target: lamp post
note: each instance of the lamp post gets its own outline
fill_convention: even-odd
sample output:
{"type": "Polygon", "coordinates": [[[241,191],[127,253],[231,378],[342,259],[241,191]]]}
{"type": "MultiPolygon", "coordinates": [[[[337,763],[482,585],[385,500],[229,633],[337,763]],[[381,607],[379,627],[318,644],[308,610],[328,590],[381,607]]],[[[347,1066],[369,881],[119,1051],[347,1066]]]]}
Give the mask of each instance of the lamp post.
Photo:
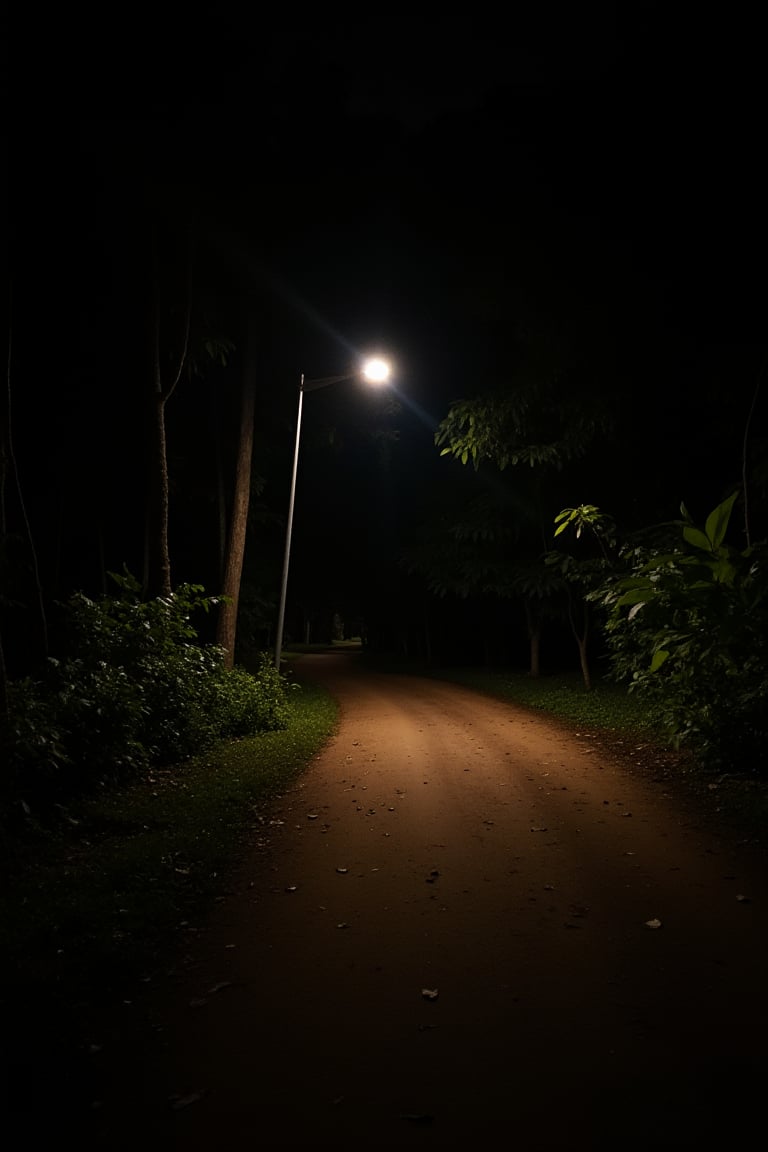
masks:
{"type": "Polygon", "coordinates": [[[290,554],[294,507],[299,455],[301,426],[304,393],[315,390],[356,377],[360,375],[374,385],[385,383],[389,378],[391,370],[389,364],[381,358],[373,358],[366,361],[358,371],[314,380],[306,380],[303,373],[300,378],[295,441],[286,534],[279,609],[275,647],[275,667],[280,671],[290,554]]]}

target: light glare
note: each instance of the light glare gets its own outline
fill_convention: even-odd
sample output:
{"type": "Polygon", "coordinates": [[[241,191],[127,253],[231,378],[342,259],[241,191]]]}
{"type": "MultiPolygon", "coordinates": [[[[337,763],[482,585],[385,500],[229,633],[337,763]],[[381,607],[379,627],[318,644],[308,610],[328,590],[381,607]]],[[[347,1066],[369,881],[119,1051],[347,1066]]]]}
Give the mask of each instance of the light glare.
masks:
{"type": "Polygon", "coordinates": [[[390,375],[390,366],[388,362],[380,358],[374,358],[367,361],[363,369],[363,374],[367,380],[373,383],[382,383],[387,381],[390,375]]]}

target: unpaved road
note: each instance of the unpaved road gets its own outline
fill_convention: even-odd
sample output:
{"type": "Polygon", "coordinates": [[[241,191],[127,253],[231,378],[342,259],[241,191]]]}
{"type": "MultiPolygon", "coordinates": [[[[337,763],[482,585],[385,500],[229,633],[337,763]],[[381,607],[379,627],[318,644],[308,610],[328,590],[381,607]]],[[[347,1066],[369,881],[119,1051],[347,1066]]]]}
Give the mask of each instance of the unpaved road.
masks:
{"type": "Polygon", "coordinates": [[[297,786],[277,803],[265,845],[255,846],[236,888],[201,930],[192,962],[130,1009],[139,1024],[119,1052],[105,1053],[107,1087],[91,1118],[95,1147],[184,1150],[463,1148],[565,1149],[750,1148],[760,1146],[766,1059],[766,863],[682,814],[659,785],[636,778],[578,738],[531,714],[444,682],[361,671],[350,657],[317,655],[301,660],[302,675],[320,676],[342,705],[340,730],[297,786]]]}

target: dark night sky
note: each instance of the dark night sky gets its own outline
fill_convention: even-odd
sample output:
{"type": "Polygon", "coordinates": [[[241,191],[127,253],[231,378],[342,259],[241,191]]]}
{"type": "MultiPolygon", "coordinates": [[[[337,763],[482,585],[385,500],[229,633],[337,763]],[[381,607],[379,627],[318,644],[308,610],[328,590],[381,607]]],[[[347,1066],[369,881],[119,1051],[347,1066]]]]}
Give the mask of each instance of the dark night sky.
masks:
{"type": "MultiPolygon", "coordinates": [[[[14,372],[20,391],[17,420],[38,411],[43,395],[50,418],[47,446],[62,461],[61,430],[73,416],[81,428],[92,419],[95,393],[103,456],[110,457],[128,418],[103,382],[121,367],[103,358],[106,336],[131,330],[122,271],[137,239],[133,208],[147,171],[183,206],[190,197],[207,221],[212,246],[231,254],[275,300],[262,337],[265,372],[262,418],[277,421],[271,443],[276,489],[286,493],[298,375],[323,376],[344,370],[354,353],[372,344],[393,349],[403,401],[402,436],[416,457],[436,457],[431,431],[450,403],[500,376],[521,315],[551,322],[622,392],[637,424],[635,459],[646,484],[664,454],[681,457],[669,478],[670,515],[684,496],[685,457],[706,454],[679,435],[729,376],[733,406],[722,426],[741,428],[765,345],[766,189],[762,163],[765,89],[758,28],[743,15],[642,3],[518,7],[503,15],[382,20],[292,11],[252,29],[224,8],[164,29],[134,13],[131,23],[78,28],[77,17],[45,32],[19,29],[10,56],[10,225],[14,270],[14,372]],[[91,299],[85,324],[73,301],[91,299]]],[[[20,459],[28,475],[38,462],[20,431],[20,459]]],[[[322,405],[353,403],[347,385],[322,405]]],[[[325,415],[318,395],[313,415],[319,429],[325,415]]],[[[369,401],[355,394],[363,422],[369,401]]]]}

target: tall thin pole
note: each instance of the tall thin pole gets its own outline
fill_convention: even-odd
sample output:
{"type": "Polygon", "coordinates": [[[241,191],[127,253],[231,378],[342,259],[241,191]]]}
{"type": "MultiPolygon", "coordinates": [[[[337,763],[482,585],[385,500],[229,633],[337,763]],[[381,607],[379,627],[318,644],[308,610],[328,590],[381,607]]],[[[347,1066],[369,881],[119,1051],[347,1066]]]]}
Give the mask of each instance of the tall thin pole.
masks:
{"type": "MultiPolygon", "coordinates": [[[[275,667],[280,671],[290,552],[299,453],[303,398],[304,392],[318,389],[353,378],[356,373],[348,373],[307,381],[302,373],[300,380],[294,456],[286,534],[281,593],[275,647],[275,667]]],[[[375,358],[369,360],[363,368],[361,373],[368,379],[377,383],[383,382],[388,378],[390,370],[386,361],[375,358]]]]}
{"type": "Polygon", "coordinates": [[[290,554],[290,552],[299,452],[304,388],[304,374],[302,374],[300,381],[294,455],[286,533],[280,602],[277,628],[275,652],[275,667],[280,671],[283,639],[283,633],[290,554]]]}

